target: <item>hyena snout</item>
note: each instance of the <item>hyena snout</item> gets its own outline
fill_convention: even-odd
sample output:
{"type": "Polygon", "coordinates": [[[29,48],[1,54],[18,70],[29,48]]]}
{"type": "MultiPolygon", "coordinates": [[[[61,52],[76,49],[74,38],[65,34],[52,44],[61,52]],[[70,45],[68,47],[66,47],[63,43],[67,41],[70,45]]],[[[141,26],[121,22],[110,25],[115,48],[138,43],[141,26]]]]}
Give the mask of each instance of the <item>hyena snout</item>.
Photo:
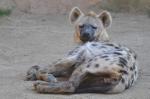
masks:
{"type": "Polygon", "coordinates": [[[95,33],[96,27],[95,27],[90,24],[83,24],[83,25],[78,27],[80,27],[80,38],[84,41],[90,41],[94,39],[94,35],[95,33]]]}

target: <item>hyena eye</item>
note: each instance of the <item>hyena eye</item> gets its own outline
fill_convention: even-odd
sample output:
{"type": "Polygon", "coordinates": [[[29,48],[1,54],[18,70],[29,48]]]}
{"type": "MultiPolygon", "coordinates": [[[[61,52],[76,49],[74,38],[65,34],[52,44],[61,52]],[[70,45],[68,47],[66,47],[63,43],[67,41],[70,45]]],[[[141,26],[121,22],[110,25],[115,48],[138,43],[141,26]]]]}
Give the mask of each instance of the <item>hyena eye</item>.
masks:
{"type": "Polygon", "coordinates": [[[97,29],[97,27],[96,26],[92,26],[93,29],[97,29]]]}
{"type": "Polygon", "coordinates": [[[83,25],[79,25],[79,28],[83,28],[85,26],[83,25]]]}

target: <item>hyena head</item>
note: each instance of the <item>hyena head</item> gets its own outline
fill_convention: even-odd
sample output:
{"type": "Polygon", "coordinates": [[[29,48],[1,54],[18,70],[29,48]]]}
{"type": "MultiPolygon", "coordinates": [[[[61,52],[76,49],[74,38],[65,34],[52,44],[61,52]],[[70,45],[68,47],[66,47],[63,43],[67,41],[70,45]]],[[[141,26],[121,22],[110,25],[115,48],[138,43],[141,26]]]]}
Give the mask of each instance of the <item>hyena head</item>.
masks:
{"type": "Polygon", "coordinates": [[[70,18],[71,25],[72,23],[75,27],[75,41],[84,43],[88,41],[99,41],[97,40],[104,41],[109,41],[109,39],[108,35],[106,31],[106,27],[107,28],[111,25],[112,19],[110,13],[106,11],[104,11],[97,15],[97,14],[92,11],[91,11],[86,14],[83,13],[78,7],[74,7],[70,13],[69,20],[70,18]]]}

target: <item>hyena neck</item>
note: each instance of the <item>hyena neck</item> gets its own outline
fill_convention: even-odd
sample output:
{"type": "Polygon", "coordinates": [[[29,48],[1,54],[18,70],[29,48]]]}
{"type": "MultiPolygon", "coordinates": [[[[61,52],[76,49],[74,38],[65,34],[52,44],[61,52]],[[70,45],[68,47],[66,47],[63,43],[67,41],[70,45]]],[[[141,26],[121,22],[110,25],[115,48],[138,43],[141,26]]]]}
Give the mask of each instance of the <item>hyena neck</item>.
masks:
{"type": "Polygon", "coordinates": [[[84,41],[78,42],[78,45],[85,45],[87,43],[99,42],[100,43],[107,42],[105,41],[101,41],[100,39],[96,38],[94,40],[90,41],[86,41],[82,42],[84,41]]]}

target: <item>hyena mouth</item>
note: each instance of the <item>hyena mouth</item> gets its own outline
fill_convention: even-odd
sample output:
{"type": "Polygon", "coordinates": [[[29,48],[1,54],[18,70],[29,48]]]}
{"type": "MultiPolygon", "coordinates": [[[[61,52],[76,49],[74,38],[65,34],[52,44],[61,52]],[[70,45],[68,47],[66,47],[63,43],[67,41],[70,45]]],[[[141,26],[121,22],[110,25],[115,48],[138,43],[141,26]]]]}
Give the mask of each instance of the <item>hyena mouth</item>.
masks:
{"type": "Polygon", "coordinates": [[[80,40],[84,41],[82,42],[92,41],[96,38],[92,37],[89,37],[82,35],[84,36],[80,36],[80,40]]]}

